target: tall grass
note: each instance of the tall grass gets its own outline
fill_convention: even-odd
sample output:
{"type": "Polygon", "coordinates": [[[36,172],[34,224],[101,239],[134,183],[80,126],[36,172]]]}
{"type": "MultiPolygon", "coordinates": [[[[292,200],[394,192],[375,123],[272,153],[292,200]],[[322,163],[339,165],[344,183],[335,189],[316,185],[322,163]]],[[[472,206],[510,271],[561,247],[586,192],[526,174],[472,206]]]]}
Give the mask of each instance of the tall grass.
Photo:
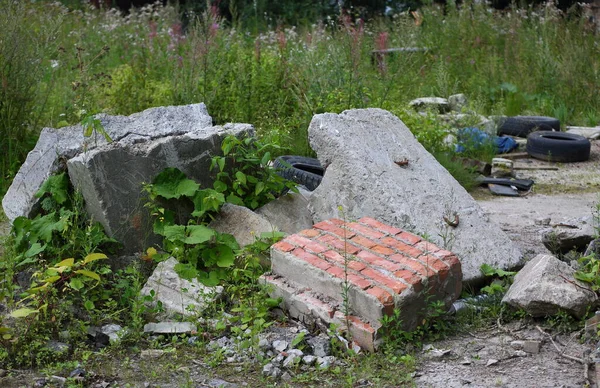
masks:
{"type": "MultiPolygon", "coordinates": [[[[322,112],[338,112],[348,108],[376,107],[388,109],[411,122],[412,129],[426,139],[442,138],[437,131],[434,136],[423,136],[423,131],[434,130],[430,120],[409,119],[405,104],[415,97],[464,93],[470,98],[471,108],[483,114],[533,114],[558,116],[564,124],[596,125],[600,115],[600,46],[595,36],[585,28],[585,21],[573,15],[564,15],[552,7],[497,12],[479,4],[422,7],[418,14],[402,13],[388,19],[363,22],[344,15],[300,28],[281,26],[273,29],[253,28],[249,31],[222,18],[215,6],[196,14],[186,13],[186,26],[177,8],[155,4],[122,16],[117,10],[67,9],[56,4],[0,0],[1,12],[0,63],[0,131],[0,164],[4,190],[42,126],[59,126],[77,122],[83,113],[130,114],[153,106],[204,102],[217,124],[233,121],[254,123],[259,134],[289,148],[288,153],[311,154],[306,133],[312,115],[322,112]],[[373,59],[371,50],[391,47],[423,47],[428,51],[406,52],[373,59]]],[[[437,153],[441,145],[429,144],[437,153]]]]}

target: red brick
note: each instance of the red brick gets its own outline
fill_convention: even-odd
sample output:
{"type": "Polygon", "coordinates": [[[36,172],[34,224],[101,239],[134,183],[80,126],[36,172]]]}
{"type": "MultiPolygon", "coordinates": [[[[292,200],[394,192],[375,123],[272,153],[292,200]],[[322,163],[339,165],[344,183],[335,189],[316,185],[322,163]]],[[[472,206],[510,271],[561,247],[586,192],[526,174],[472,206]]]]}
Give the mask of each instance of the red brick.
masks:
{"type": "Polygon", "coordinates": [[[347,318],[352,324],[354,326],[364,331],[366,331],[372,334],[374,334],[375,333],[375,329],[370,325],[369,324],[364,322],[357,317],[353,316],[348,316],[347,318]]]}
{"type": "Polygon", "coordinates": [[[340,226],[345,224],[345,222],[343,220],[335,218],[331,218],[333,219],[329,219],[328,221],[334,224],[339,225],[340,225],[340,226]]]}
{"type": "Polygon", "coordinates": [[[440,250],[441,249],[434,244],[430,242],[424,241],[422,241],[414,245],[417,247],[427,254],[434,253],[440,250]]]}
{"type": "Polygon", "coordinates": [[[391,289],[394,293],[399,294],[405,289],[407,288],[406,285],[379,272],[373,269],[369,268],[365,268],[360,272],[365,276],[372,279],[377,282],[391,289]]]}
{"type": "Polygon", "coordinates": [[[400,270],[402,271],[395,272],[394,275],[399,278],[401,278],[411,285],[416,292],[420,292],[423,289],[422,278],[414,273],[408,270],[400,270]]]}
{"type": "Polygon", "coordinates": [[[380,287],[375,286],[369,289],[368,288],[367,293],[372,295],[376,297],[384,306],[392,305],[393,307],[394,303],[393,298],[391,294],[380,287]]]}
{"type": "Polygon", "coordinates": [[[358,223],[353,222],[346,225],[349,227],[353,230],[358,232],[365,236],[370,238],[377,239],[381,238],[385,236],[385,234],[375,230],[367,226],[362,225],[358,223]]]}
{"type": "Polygon", "coordinates": [[[305,229],[301,231],[298,233],[304,236],[311,238],[320,235],[320,233],[318,230],[314,229],[305,229]]]}
{"type": "Polygon", "coordinates": [[[408,256],[412,257],[416,257],[424,253],[420,250],[395,238],[391,237],[386,237],[380,241],[394,248],[408,256]]]}
{"type": "Polygon", "coordinates": [[[342,268],[335,266],[331,266],[327,271],[327,272],[336,277],[343,279],[344,277],[344,271],[342,268]]]}
{"type": "Polygon", "coordinates": [[[303,293],[296,295],[296,297],[306,303],[310,310],[310,305],[314,306],[318,309],[324,310],[331,319],[335,315],[336,310],[333,306],[318,299],[304,292],[303,293]]]}
{"type": "Polygon", "coordinates": [[[318,223],[313,226],[314,228],[330,232],[335,234],[343,238],[349,239],[353,237],[355,233],[349,230],[341,228],[335,224],[331,222],[332,220],[324,221],[318,223]]]}
{"type": "Polygon", "coordinates": [[[435,256],[441,259],[445,258],[447,256],[455,255],[451,252],[443,249],[439,249],[439,250],[435,252],[434,256],[435,256]]]}
{"type": "Polygon", "coordinates": [[[372,246],[371,250],[377,253],[388,256],[393,254],[396,252],[392,249],[381,245],[378,245],[373,247],[372,246]]]}
{"type": "Polygon", "coordinates": [[[447,255],[442,258],[442,262],[443,261],[449,266],[452,268],[452,267],[459,266],[461,265],[460,261],[456,255],[452,254],[453,255],[447,255]]]}
{"type": "Polygon", "coordinates": [[[344,257],[336,251],[332,250],[330,250],[323,253],[323,256],[329,260],[333,261],[344,264],[344,257]]]}
{"type": "Polygon", "coordinates": [[[442,261],[430,255],[419,258],[424,262],[426,261],[429,267],[433,268],[437,272],[440,282],[444,282],[447,277],[449,270],[448,265],[442,261]]]}
{"type": "Polygon", "coordinates": [[[307,252],[300,248],[297,248],[291,253],[295,256],[314,266],[323,270],[326,270],[331,267],[331,264],[324,260],[312,254],[307,252]]]}
{"type": "Polygon", "coordinates": [[[355,235],[351,240],[352,241],[358,245],[360,245],[367,248],[370,248],[376,245],[377,245],[377,243],[369,239],[359,235],[355,235]]]}
{"type": "Polygon", "coordinates": [[[335,236],[331,235],[324,235],[316,238],[318,240],[332,246],[342,252],[346,251],[345,252],[353,255],[359,252],[361,249],[353,245],[347,241],[340,239],[335,236]]]}
{"type": "Polygon", "coordinates": [[[419,273],[424,276],[428,276],[432,275],[432,272],[427,266],[420,262],[399,254],[393,255],[388,258],[406,267],[419,273]]]}
{"type": "Polygon", "coordinates": [[[359,272],[365,268],[366,267],[365,264],[355,260],[350,260],[347,265],[350,268],[358,272],[359,272]]]}
{"type": "Polygon", "coordinates": [[[392,271],[396,271],[403,267],[398,264],[367,251],[362,251],[357,254],[357,257],[362,259],[370,264],[381,267],[387,270],[392,271]]]}
{"type": "Polygon", "coordinates": [[[411,233],[404,231],[401,232],[401,233],[396,236],[398,238],[412,245],[416,244],[421,241],[421,238],[411,233]]]}
{"type": "Polygon", "coordinates": [[[372,218],[368,217],[364,217],[359,220],[360,223],[370,226],[390,235],[394,235],[398,234],[402,232],[402,230],[382,223],[372,218]]]}
{"type": "Polygon", "coordinates": [[[352,274],[348,274],[347,279],[348,277],[348,281],[363,290],[368,288],[372,286],[372,282],[364,278],[357,275],[352,274]]]}
{"type": "Polygon", "coordinates": [[[296,247],[293,245],[285,241],[281,241],[273,245],[273,248],[280,251],[285,252],[289,252],[295,249],[296,247]]]}
{"type": "Polygon", "coordinates": [[[325,246],[316,241],[297,235],[290,235],[286,240],[291,242],[309,251],[316,253],[321,253],[329,249],[325,246]]]}

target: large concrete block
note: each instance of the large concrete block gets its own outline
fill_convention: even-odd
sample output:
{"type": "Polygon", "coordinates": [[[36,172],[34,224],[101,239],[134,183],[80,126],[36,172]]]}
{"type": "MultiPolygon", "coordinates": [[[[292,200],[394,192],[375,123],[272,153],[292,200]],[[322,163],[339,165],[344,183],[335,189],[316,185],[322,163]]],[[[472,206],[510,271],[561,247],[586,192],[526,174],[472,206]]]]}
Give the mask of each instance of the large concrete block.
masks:
{"type": "Polygon", "coordinates": [[[369,216],[391,225],[425,236],[437,245],[457,254],[462,263],[463,281],[470,282],[481,279],[480,266],[485,263],[497,268],[508,269],[520,265],[522,258],[521,252],[499,227],[488,219],[478,204],[415,138],[408,128],[395,115],[380,109],[349,110],[339,114],[321,114],[314,117],[309,128],[309,140],[321,163],[327,168],[321,184],[312,194],[310,204],[315,222],[340,216],[339,209],[341,207],[347,219],[358,219],[364,216],[369,216]]]}
{"type": "MultiPolygon", "coordinates": [[[[44,128],[35,147],[29,154],[15,177],[2,202],[3,209],[11,222],[18,216],[30,216],[39,200],[34,196],[45,180],[52,174],[65,168],[66,161],[80,154],[84,156],[96,149],[106,146],[106,141],[102,135],[83,138],[83,128],[79,125],[59,129],[49,128],[44,128]]],[[[151,108],[129,116],[112,116],[101,114],[96,116],[101,122],[104,128],[113,140],[113,146],[124,146],[148,141],[166,136],[174,136],[196,131],[212,126],[212,119],[209,115],[204,103],[189,105],[151,108]]],[[[122,167],[127,166],[122,164],[120,168],[110,171],[111,174],[119,174],[122,167]]]]}

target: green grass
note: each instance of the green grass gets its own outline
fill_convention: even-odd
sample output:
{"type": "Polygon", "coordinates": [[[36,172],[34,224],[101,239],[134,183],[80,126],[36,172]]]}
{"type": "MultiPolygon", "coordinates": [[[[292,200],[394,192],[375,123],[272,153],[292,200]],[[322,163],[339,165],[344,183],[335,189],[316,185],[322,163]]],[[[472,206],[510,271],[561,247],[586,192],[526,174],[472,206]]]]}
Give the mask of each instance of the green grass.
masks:
{"type": "MultiPolygon", "coordinates": [[[[397,113],[405,109],[407,102],[416,97],[434,95],[444,97],[461,92],[468,96],[471,108],[483,114],[534,114],[557,116],[566,124],[588,125],[597,123],[600,104],[600,47],[578,17],[561,15],[554,8],[498,12],[479,4],[464,3],[460,8],[432,6],[421,9],[422,21],[420,25],[408,12],[389,19],[355,23],[349,19],[331,20],[302,28],[279,28],[256,35],[232,25],[214,13],[201,14],[191,19],[185,31],[177,9],[158,5],[131,12],[126,18],[114,10],[102,11],[85,8],[71,11],[55,3],[0,0],[4,12],[0,16],[0,26],[13,38],[0,41],[0,77],[2,81],[0,113],[1,148],[0,164],[4,191],[44,125],[54,127],[76,123],[87,113],[130,114],[153,106],[205,102],[216,123],[247,122],[254,124],[259,134],[287,147],[291,154],[312,154],[307,139],[307,127],[313,115],[322,112],[338,112],[351,108],[380,107],[397,113]],[[371,50],[385,47],[426,47],[429,51],[391,55],[379,66],[372,64],[371,50]]],[[[414,124],[410,128],[415,132],[436,130],[426,126],[419,128],[414,124]]]]}

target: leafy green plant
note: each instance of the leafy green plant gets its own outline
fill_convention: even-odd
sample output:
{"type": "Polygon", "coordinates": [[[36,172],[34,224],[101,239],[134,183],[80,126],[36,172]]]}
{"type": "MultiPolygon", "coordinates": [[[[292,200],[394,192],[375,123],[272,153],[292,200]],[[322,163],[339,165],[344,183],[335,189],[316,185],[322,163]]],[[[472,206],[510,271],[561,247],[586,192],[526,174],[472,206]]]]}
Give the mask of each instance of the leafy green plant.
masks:
{"type": "Polygon", "coordinates": [[[292,182],[284,179],[278,175],[273,167],[269,165],[274,152],[281,148],[271,143],[265,143],[251,137],[239,138],[230,134],[223,140],[221,148],[224,156],[216,156],[212,158],[211,169],[217,169],[217,180],[214,185],[216,190],[223,194],[227,202],[255,209],[273,200],[286,189],[294,190],[296,185],[292,182]]]}
{"type": "Polygon", "coordinates": [[[501,269],[494,268],[487,264],[482,264],[481,269],[482,273],[487,277],[492,277],[493,279],[489,285],[482,288],[481,291],[489,295],[500,295],[505,293],[512,283],[514,276],[517,272],[505,271],[501,269]]]}

